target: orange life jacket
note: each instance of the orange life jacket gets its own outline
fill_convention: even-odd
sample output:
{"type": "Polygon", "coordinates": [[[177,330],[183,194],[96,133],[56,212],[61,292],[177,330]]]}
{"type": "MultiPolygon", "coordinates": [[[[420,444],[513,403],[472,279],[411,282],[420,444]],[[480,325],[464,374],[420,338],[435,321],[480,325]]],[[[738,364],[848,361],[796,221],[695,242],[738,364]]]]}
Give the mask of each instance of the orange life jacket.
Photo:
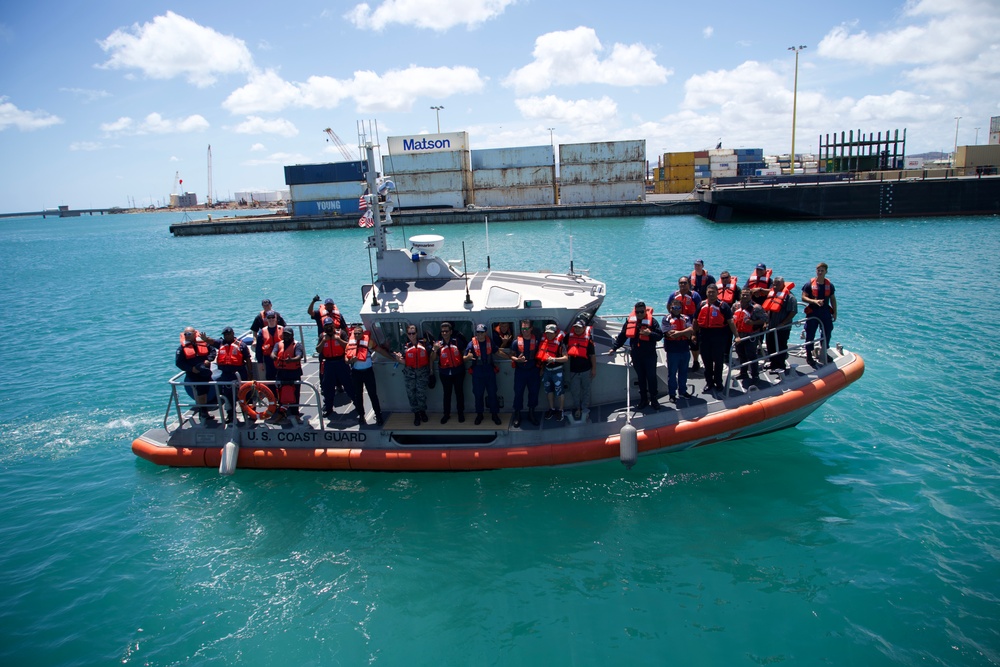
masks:
{"type": "MultiPolygon", "coordinates": [[[[828,279],[824,278],[823,283],[819,283],[814,276],[810,282],[811,294],[812,298],[823,300],[824,306],[828,306],[827,300],[832,289],[833,285],[828,279]]],[[[813,311],[813,305],[809,304],[804,310],[807,315],[813,311]]]]}
{"type": "MultiPolygon", "coordinates": [[[[482,358],[482,355],[480,345],[478,338],[473,337],[472,344],[474,351],[475,356],[477,359],[482,358]]],[[[492,347],[490,339],[487,337],[485,340],[485,355],[492,355],[492,347]]]]}
{"type": "Polygon", "coordinates": [[[558,331],[551,341],[545,335],[539,340],[538,349],[535,357],[537,365],[541,366],[548,362],[548,360],[557,357],[560,346],[564,337],[564,332],[558,331]]]}
{"type": "Polygon", "coordinates": [[[720,301],[731,305],[735,299],[735,294],[738,284],[738,280],[736,276],[731,276],[728,286],[721,281],[716,283],[718,291],[718,297],[720,301]]]}
{"type": "Polygon", "coordinates": [[[301,359],[293,360],[295,356],[296,346],[294,342],[290,345],[286,346],[284,340],[277,341],[277,354],[274,363],[276,369],[293,370],[298,370],[302,368],[301,359]]]}
{"type": "Polygon", "coordinates": [[[330,306],[329,310],[325,304],[320,304],[319,311],[318,322],[321,327],[324,318],[329,317],[333,319],[335,324],[339,325],[341,321],[341,316],[338,308],[334,305],[330,306]]]}
{"type": "Polygon", "coordinates": [[[239,340],[235,340],[232,344],[224,344],[219,347],[216,362],[220,366],[244,366],[244,356],[242,352],[241,344],[239,340]]]}
{"type": "Polygon", "coordinates": [[[683,314],[689,317],[694,316],[696,311],[696,306],[693,297],[689,294],[676,293],[674,296],[672,301],[679,301],[682,306],[682,314],[683,314]]]}
{"type": "Polygon", "coordinates": [[[442,344],[439,352],[439,367],[443,369],[449,369],[459,367],[463,364],[462,356],[460,351],[454,338],[451,338],[449,342],[445,344],[444,340],[438,341],[442,344]]]}
{"type": "Polygon", "coordinates": [[[365,331],[360,341],[355,338],[355,334],[352,332],[347,345],[345,353],[346,360],[356,359],[356,361],[363,362],[367,360],[369,356],[370,340],[370,333],[365,331]]]}
{"type": "Polygon", "coordinates": [[[585,328],[583,335],[577,336],[572,328],[567,337],[567,354],[574,357],[587,358],[588,356],[587,352],[592,333],[592,327],[589,326],[585,328]]]}
{"type": "Polygon", "coordinates": [[[725,319],[719,306],[704,302],[702,306],[697,318],[699,326],[705,328],[721,328],[725,326],[725,319]]]}
{"type": "Polygon", "coordinates": [[[192,359],[198,356],[208,356],[209,352],[209,347],[206,342],[196,339],[195,344],[184,342],[182,347],[186,359],[192,359]]]}
{"type": "MultiPolygon", "coordinates": [[[[646,317],[640,321],[638,321],[634,308],[627,321],[626,338],[635,338],[642,324],[652,328],[653,318],[653,309],[647,306],[646,311],[646,317]]],[[[638,334],[639,340],[649,340],[649,335],[638,334]]]]}
{"type": "MultiPolygon", "coordinates": [[[[526,339],[522,336],[518,336],[515,343],[512,344],[511,349],[511,356],[518,356],[519,354],[523,354],[527,357],[527,356],[533,348],[537,352],[538,348],[534,336],[526,339]]],[[[517,368],[517,362],[511,361],[511,368],[517,368]]]]}
{"type": "Polygon", "coordinates": [[[283,331],[283,327],[277,324],[273,337],[271,334],[268,326],[261,329],[260,333],[263,338],[261,345],[261,353],[266,356],[269,356],[276,342],[281,340],[283,331]]]}
{"type": "Polygon", "coordinates": [[[764,311],[776,313],[781,310],[784,302],[794,287],[794,283],[787,283],[784,289],[779,294],[773,287],[769,292],[763,304],[764,311]]]}
{"type": "Polygon", "coordinates": [[[419,342],[413,344],[408,343],[405,352],[405,366],[409,368],[423,368],[429,366],[429,357],[427,349],[423,343],[419,342]]]}
{"type": "Polygon", "coordinates": [[[689,321],[685,317],[681,316],[678,317],[668,316],[667,319],[669,330],[678,332],[687,329],[689,325],[689,321]]]}
{"type": "Polygon", "coordinates": [[[770,289],[772,285],[771,275],[772,277],[772,269],[767,269],[764,277],[757,276],[756,269],[751,275],[747,282],[747,289],[754,289],[763,288],[770,289]]]}
{"type": "Polygon", "coordinates": [[[330,359],[344,357],[346,349],[340,338],[335,334],[333,338],[327,338],[324,342],[322,350],[322,357],[325,359],[330,359]]]}
{"type": "Polygon", "coordinates": [[[701,293],[703,288],[707,286],[706,282],[709,275],[705,270],[699,278],[696,271],[692,271],[689,278],[692,290],[701,293]]]}
{"type": "Polygon", "coordinates": [[[742,308],[740,308],[733,314],[733,320],[738,333],[742,334],[751,333],[754,331],[754,325],[749,321],[753,311],[748,312],[742,308]]]}

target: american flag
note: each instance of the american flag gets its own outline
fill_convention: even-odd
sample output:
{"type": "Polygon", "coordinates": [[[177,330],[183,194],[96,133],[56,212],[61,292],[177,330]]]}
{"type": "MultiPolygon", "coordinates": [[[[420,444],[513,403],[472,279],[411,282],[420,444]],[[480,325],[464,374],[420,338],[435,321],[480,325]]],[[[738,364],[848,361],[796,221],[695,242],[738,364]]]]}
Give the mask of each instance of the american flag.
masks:
{"type": "Polygon", "coordinates": [[[359,227],[366,228],[370,228],[374,226],[374,216],[372,211],[368,210],[358,221],[359,227]]]}
{"type": "Polygon", "coordinates": [[[359,210],[363,211],[367,209],[368,203],[366,198],[367,196],[367,192],[359,197],[359,210]]]}

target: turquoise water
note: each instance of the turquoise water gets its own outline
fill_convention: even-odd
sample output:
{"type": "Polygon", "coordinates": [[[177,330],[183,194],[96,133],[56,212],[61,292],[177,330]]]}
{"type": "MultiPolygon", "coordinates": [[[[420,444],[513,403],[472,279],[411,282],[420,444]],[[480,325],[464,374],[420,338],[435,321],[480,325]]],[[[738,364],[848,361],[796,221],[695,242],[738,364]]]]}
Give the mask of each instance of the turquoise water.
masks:
{"type": "MultiPolygon", "coordinates": [[[[1000,452],[1000,388],[992,290],[968,292],[965,287],[993,274],[1000,249],[998,218],[715,225],[694,216],[489,225],[492,266],[512,269],[567,268],[571,233],[576,264],[609,283],[608,311],[623,312],[639,297],[659,306],[696,256],[715,274],[727,267],[742,279],[761,260],[801,286],[818,261],[828,261],[841,308],[834,339],[866,357],[867,374],[798,427],[773,435],[642,460],[629,472],[616,463],[571,469],[439,474],[379,474],[243,471],[223,480],[214,470],[162,469],[132,456],[131,439],[162,419],[178,332],[188,323],[216,333],[226,324],[247,328],[265,294],[287,318],[302,321],[312,294],[333,295],[342,308],[358,301],[368,270],[363,229],[176,239],[166,232],[175,215],[151,214],[65,220],[22,219],[0,222],[6,279],[0,285],[12,339],[0,354],[7,372],[0,386],[0,665],[397,664],[955,665],[1000,665],[1000,452]]],[[[486,265],[483,229],[457,226],[406,230],[447,235],[444,257],[460,258],[463,239],[471,268],[486,265]]]]}

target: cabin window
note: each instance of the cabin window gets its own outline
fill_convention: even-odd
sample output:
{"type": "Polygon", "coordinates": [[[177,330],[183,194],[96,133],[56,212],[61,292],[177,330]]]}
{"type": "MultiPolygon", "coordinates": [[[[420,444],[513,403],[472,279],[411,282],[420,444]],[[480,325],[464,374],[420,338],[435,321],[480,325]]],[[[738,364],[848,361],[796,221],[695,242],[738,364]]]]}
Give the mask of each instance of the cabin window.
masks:
{"type": "Polygon", "coordinates": [[[406,339],[406,331],[409,323],[404,320],[380,320],[374,323],[374,329],[375,339],[385,347],[394,352],[404,350],[406,339]]]}

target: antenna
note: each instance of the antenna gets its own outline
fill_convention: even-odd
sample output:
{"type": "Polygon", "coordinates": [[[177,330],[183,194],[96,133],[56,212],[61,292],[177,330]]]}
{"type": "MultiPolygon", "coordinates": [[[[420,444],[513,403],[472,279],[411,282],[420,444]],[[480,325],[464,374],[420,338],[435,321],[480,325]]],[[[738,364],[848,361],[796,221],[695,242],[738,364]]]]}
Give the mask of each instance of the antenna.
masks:
{"type": "Polygon", "coordinates": [[[329,126],[322,131],[330,137],[327,141],[332,141],[338,149],[346,161],[353,161],[354,158],[347,147],[339,137],[329,126]]]}
{"type": "Polygon", "coordinates": [[[465,243],[463,240],[462,244],[463,254],[463,277],[465,281],[465,287],[466,291],[464,304],[468,305],[472,305],[472,301],[470,295],[468,286],[467,271],[466,256],[465,243]]]}

